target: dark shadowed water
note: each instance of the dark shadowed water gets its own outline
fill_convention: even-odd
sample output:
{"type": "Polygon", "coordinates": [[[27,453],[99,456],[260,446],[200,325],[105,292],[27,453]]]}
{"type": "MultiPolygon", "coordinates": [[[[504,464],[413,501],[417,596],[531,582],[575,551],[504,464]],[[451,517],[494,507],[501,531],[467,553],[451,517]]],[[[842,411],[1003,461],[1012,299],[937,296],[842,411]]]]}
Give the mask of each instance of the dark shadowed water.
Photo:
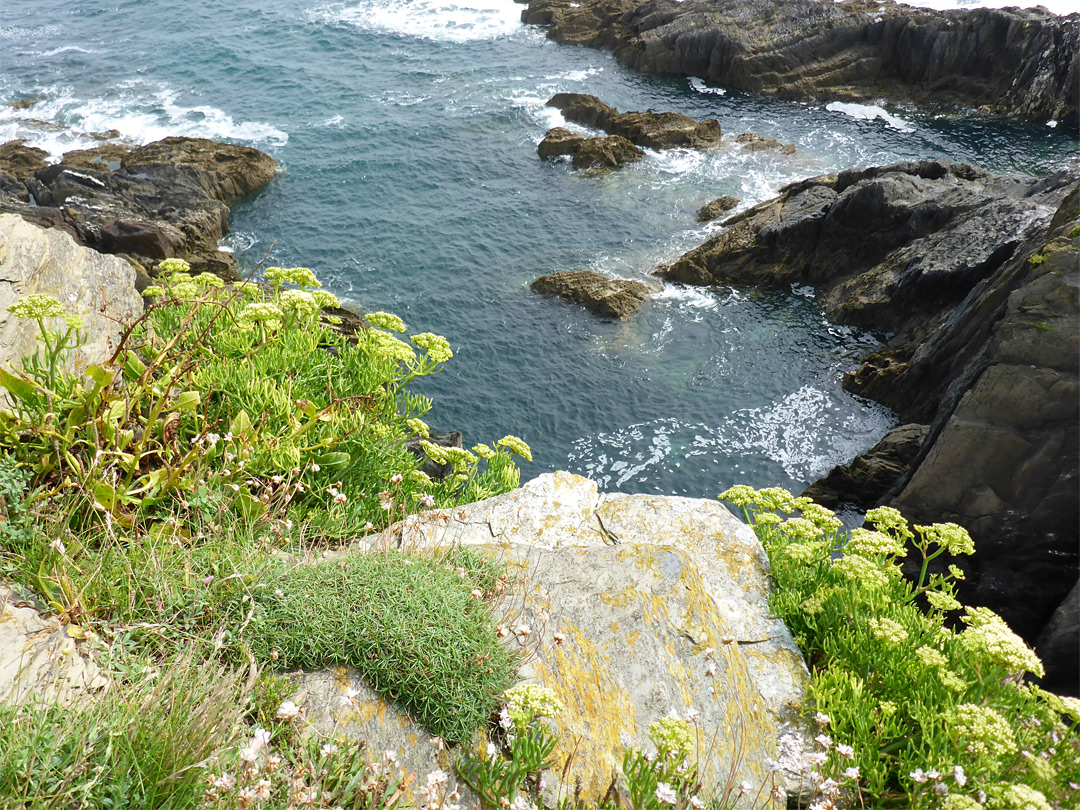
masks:
{"type": "Polygon", "coordinates": [[[358,2],[161,0],[4,0],[0,23],[0,102],[41,97],[29,110],[0,109],[0,141],[23,136],[55,153],[90,145],[89,132],[114,129],[137,143],[182,133],[246,143],[272,153],[284,170],[267,191],[234,211],[228,247],[250,268],[271,248],[272,264],[310,266],[330,289],[361,308],[396,311],[413,330],[447,334],[456,355],[443,374],[421,386],[437,400],[431,424],[464,431],[467,444],[516,433],[531,443],[537,462],[523,467],[526,478],[557,467],[592,475],[610,489],[710,497],[733,482],[797,488],[871,445],[893,424],[890,413],[840,391],[840,375],[875,337],[826,323],[808,290],[754,293],[669,287],[630,323],[612,323],[529,292],[527,284],[540,274],[587,267],[620,277],[637,278],[703,240],[710,230],[695,223],[694,209],[715,196],[733,193],[749,207],[795,179],[851,167],[940,156],[1014,173],[1037,173],[1080,156],[1075,139],[1053,128],[997,125],[879,108],[781,102],[703,87],[696,79],[643,76],[621,68],[605,53],[556,45],[518,22],[521,7],[508,0],[368,0],[358,2]],[[677,110],[698,117],[717,116],[728,134],[751,130],[798,145],[798,154],[669,151],[605,176],[587,176],[537,158],[535,148],[546,129],[563,121],[543,103],[558,91],[590,92],[623,109],[677,110]]]}

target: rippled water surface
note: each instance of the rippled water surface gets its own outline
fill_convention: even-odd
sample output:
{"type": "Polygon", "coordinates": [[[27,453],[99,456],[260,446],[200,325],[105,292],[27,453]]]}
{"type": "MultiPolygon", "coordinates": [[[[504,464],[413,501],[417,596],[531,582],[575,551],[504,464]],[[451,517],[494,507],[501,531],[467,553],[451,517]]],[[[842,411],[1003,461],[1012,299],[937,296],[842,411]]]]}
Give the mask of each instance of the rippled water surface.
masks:
{"type": "Polygon", "coordinates": [[[893,423],[889,412],[840,391],[840,374],[875,341],[874,336],[826,323],[808,290],[762,292],[668,287],[629,323],[612,323],[530,292],[526,285],[541,273],[586,268],[626,278],[642,277],[704,239],[712,231],[694,221],[698,205],[728,193],[749,207],[795,179],[855,166],[937,156],[976,162],[1000,172],[1035,173],[1078,158],[1071,136],[1047,126],[1004,126],[901,109],[779,102],[706,86],[696,79],[644,76],[621,68],[604,52],[555,45],[518,21],[521,7],[508,0],[238,0],[231,2],[5,0],[0,25],[0,102],[40,98],[29,110],[0,107],[0,141],[23,136],[57,154],[92,143],[88,133],[113,129],[139,143],[176,133],[237,141],[269,151],[284,169],[268,190],[235,210],[228,245],[248,268],[270,251],[271,263],[310,265],[331,289],[361,308],[398,312],[413,331],[436,331],[450,337],[456,356],[443,373],[421,387],[437,401],[430,423],[463,431],[468,444],[514,433],[531,442],[536,458],[525,477],[558,467],[590,474],[610,489],[710,496],[733,482],[798,487],[872,444],[893,423]],[[537,158],[535,148],[547,128],[563,122],[544,102],[557,91],[591,92],[621,109],[677,110],[697,117],[718,116],[727,134],[752,130],[799,146],[795,156],[729,150],[660,152],[618,172],[589,176],[537,158]]]}

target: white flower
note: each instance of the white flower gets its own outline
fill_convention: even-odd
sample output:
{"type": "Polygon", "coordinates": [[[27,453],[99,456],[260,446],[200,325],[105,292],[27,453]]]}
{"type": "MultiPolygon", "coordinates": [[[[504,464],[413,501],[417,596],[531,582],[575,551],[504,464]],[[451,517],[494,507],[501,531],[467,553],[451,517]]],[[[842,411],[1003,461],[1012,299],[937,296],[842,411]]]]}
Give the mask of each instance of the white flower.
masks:
{"type": "Polygon", "coordinates": [[[488,758],[492,758],[496,756],[498,752],[497,746],[493,743],[489,742],[487,746],[487,754],[488,758]]]}
{"type": "Polygon", "coordinates": [[[854,750],[852,746],[841,743],[836,745],[836,749],[837,753],[846,758],[853,758],[854,754],[854,750]]]}
{"type": "Polygon", "coordinates": [[[256,728],[253,733],[252,739],[250,745],[257,752],[268,745],[270,741],[271,735],[268,730],[260,728],[256,728]]]}
{"type": "Polygon", "coordinates": [[[327,743],[322,746],[321,751],[321,756],[330,756],[338,752],[339,749],[337,745],[332,743],[327,743]]]}
{"type": "Polygon", "coordinates": [[[690,797],[689,802],[690,806],[696,810],[703,810],[705,804],[697,795],[690,797]]]}
{"type": "Polygon", "coordinates": [[[392,475],[390,479],[391,483],[395,484],[399,484],[403,481],[403,477],[400,473],[392,475]]]}
{"type": "Polygon", "coordinates": [[[832,744],[832,739],[828,735],[823,734],[816,736],[815,740],[821,747],[827,750],[831,748],[832,744]]]}
{"type": "Polygon", "coordinates": [[[523,640],[529,636],[532,631],[530,627],[526,624],[519,624],[514,630],[515,635],[520,639],[523,640]]]}
{"type": "Polygon", "coordinates": [[[519,793],[511,805],[511,810],[537,810],[535,805],[530,803],[524,794],[519,793]]]}
{"type": "Polygon", "coordinates": [[[299,707],[293,702],[288,700],[282,703],[277,712],[277,718],[287,721],[291,721],[299,715],[300,711],[299,707]]]}
{"type": "Polygon", "coordinates": [[[858,780],[860,776],[860,771],[859,767],[848,767],[843,773],[843,778],[851,780],[858,780]]]}
{"type": "Polygon", "coordinates": [[[433,508],[435,505],[435,501],[433,497],[429,494],[425,493],[420,500],[422,505],[426,508],[433,508]]]}
{"type": "Polygon", "coordinates": [[[815,720],[819,725],[823,726],[827,726],[831,722],[831,718],[826,714],[819,712],[815,714],[815,720]]]}
{"type": "Polygon", "coordinates": [[[676,803],[677,795],[675,791],[668,783],[658,782],[655,794],[658,801],[664,804],[673,805],[676,803]]]}
{"type": "MultiPolygon", "coordinates": [[[[440,769],[436,769],[428,774],[426,780],[428,787],[435,787],[443,785],[447,782],[449,777],[448,773],[440,769]]],[[[433,738],[439,740],[440,744],[442,742],[440,738],[433,738]]]]}
{"type": "Polygon", "coordinates": [[[342,706],[348,706],[351,708],[356,708],[356,698],[357,694],[360,694],[360,690],[350,687],[344,691],[346,692],[338,699],[342,706]]]}
{"type": "Polygon", "coordinates": [[[956,765],[953,769],[953,777],[959,787],[963,787],[967,781],[967,777],[962,766],[956,765]]]}
{"type": "Polygon", "coordinates": [[[384,760],[389,764],[396,763],[397,759],[397,751],[390,749],[384,750],[384,760]]]}
{"type": "Polygon", "coordinates": [[[238,753],[241,760],[247,763],[253,763],[257,760],[258,754],[256,750],[249,746],[244,748],[238,753]]]}
{"type": "Polygon", "coordinates": [[[914,782],[922,784],[927,782],[929,777],[921,768],[919,768],[909,774],[910,777],[914,782]]]}
{"type": "Polygon", "coordinates": [[[739,791],[742,796],[749,795],[753,789],[753,785],[749,781],[743,780],[739,786],[739,791]]]}
{"type": "Polygon", "coordinates": [[[271,795],[271,782],[264,778],[257,783],[255,787],[255,798],[260,801],[265,801],[269,799],[271,795]]]}
{"type": "Polygon", "coordinates": [[[557,632],[553,634],[553,639],[556,645],[561,645],[565,640],[565,636],[562,632],[557,632]]]}
{"type": "Polygon", "coordinates": [[[696,724],[700,718],[700,714],[697,710],[690,706],[687,711],[685,717],[686,722],[690,724],[696,724]]]}
{"type": "Polygon", "coordinates": [[[236,778],[230,774],[226,772],[213,781],[215,787],[225,790],[231,790],[236,784],[236,778]]]}

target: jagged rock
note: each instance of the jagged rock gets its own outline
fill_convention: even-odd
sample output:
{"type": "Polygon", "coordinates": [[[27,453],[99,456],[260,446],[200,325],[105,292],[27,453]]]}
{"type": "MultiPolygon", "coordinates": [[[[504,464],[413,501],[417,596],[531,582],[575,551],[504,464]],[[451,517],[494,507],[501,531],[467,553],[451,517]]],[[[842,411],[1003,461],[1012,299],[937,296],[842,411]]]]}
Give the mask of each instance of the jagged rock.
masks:
{"type": "Polygon", "coordinates": [[[741,145],[745,151],[755,151],[776,150],[785,155],[791,155],[795,154],[797,150],[794,144],[785,144],[775,139],[765,137],[753,132],[745,132],[735,138],[735,142],[741,145]]]}
{"type": "Polygon", "coordinates": [[[64,153],[60,162],[72,168],[110,169],[114,170],[120,167],[123,161],[132,151],[132,147],[119,143],[107,143],[89,149],[75,150],[64,153]]]}
{"type": "Polygon", "coordinates": [[[123,324],[132,322],[143,313],[143,302],[134,287],[135,272],[131,265],[117,257],[104,255],[79,245],[64,232],[44,229],[11,214],[0,214],[0,365],[18,364],[23,357],[38,351],[38,324],[11,316],[6,310],[22,296],[35,293],[51,295],[63,303],[68,312],[82,319],[87,338],[85,345],[70,357],[69,368],[77,371],[90,363],[101,362],[114,352],[123,324]]]}
{"type": "Polygon", "coordinates": [[[67,625],[54,621],[47,621],[29,604],[21,602],[10,588],[0,586],[0,702],[14,704],[37,700],[65,704],[104,688],[107,682],[92,659],[81,652],[67,625]]]}
{"type": "Polygon", "coordinates": [[[826,477],[811,484],[802,494],[829,508],[834,508],[843,503],[850,503],[865,508],[875,505],[884,497],[889,490],[908,470],[922,447],[929,432],[929,425],[907,424],[893,429],[867,452],[858,456],[849,464],[834,467],[826,477]]]}
{"type": "Polygon", "coordinates": [[[715,118],[700,122],[678,113],[630,112],[622,113],[604,103],[595,96],[572,93],[558,93],[548,101],[547,106],[558,108],[566,119],[584,126],[605,131],[614,136],[622,136],[637,146],[656,149],[676,147],[704,148],[721,143],[721,126],[715,118]]]}
{"type": "Polygon", "coordinates": [[[535,291],[545,295],[557,296],[582,305],[591,311],[602,316],[623,320],[634,314],[648,299],[654,290],[642,282],[620,279],[614,279],[592,271],[583,270],[557,273],[538,278],[529,286],[535,291]]]}
{"type": "Polygon", "coordinates": [[[731,196],[724,195],[699,208],[696,215],[699,222],[708,222],[716,219],[737,206],[740,200],[731,196]]]}
{"type": "MultiPolygon", "coordinates": [[[[1029,643],[1034,641],[1076,578],[1080,537],[1076,517],[1080,504],[1080,184],[1074,171],[1033,179],[996,177],[972,166],[927,160],[851,171],[792,184],[776,198],[727,220],[725,230],[659,273],[667,278],[692,283],[815,285],[818,299],[829,318],[895,334],[843,381],[846,388],[894,408],[904,423],[929,424],[929,432],[912,458],[909,449],[885,459],[875,452],[838,477],[867,473],[876,495],[920,525],[951,520],[971,530],[979,553],[960,562],[969,573],[960,598],[998,611],[1029,643]]],[[[825,480],[815,490],[838,483],[842,489],[854,482],[825,480]]],[[[869,493],[853,492],[868,506],[869,493]]]]}
{"type": "MultiPolygon", "coordinates": [[[[557,765],[549,779],[554,785],[567,758],[573,756],[573,773],[580,778],[583,798],[594,799],[604,792],[621,760],[620,732],[625,731],[638,746],[646,747],[647,724],[673,711],[700,710],[705,737],[716,742],[701,764],[705,784],[722,784],[731,776],[760,785],[780,732],[795,720],[808,672],[785,626],[770,615],[767,600],[770,587],[767,560],[753,532],[716,501],[641,495],[600,494],[594,482],[565,472],[543,475],[511,493],[447,512],[433,510],[407,519],[374,539],[364,538],[359,547],[398,545],[418,549],[455,543],[496,554],[519,579],[506,603],[515,605],[516,621],[530,626],[529,649],[535,653],[521,671],[523,677],[554,689],[567,708],[557,719],[561,734],[557,765]]],[[[333,681],[332,694],[317,697],[325,711],[308,714],[316,723],[354,733],[371,728],[338,706],[337,698],[353,681],[343,676],[333,681]]],[[[398,722],[387,712],[389,733],[399,740],[398,722]]],[[[375,737],[368,744],[380,748],[384,738],[375,737]]]]}
{"type": "Polygon", "coordinates": [[[1047,677],[1041,680],[1040,685],[1049,690],[1060,694],[1080,696],[1080,579],[1074,586],[1056,610],[1035,643],[1035,650],[1042,659],[1047,670],[1047,677]]]}
{"type": "Polygon", "coordinates": [[[48,155],[47,151],[34,147],[26,146],[26,140],[18,139],[0,145],[0,175],[8,175],[22,181],[30,179],[37,170],[47,167],[46,159],[48,155]]]}
{"type": "Polygon", "coordinates": [[[36,204],[32,205],[9,184],[0,184],[0,212],[16,213],[32,222],[69,233],[76,241],[104,253],[128,255],[150,268],[162,259],[175,256],[187,259],[195,271],[211,271],[229,280],[235,280],[235,259],[217,249],[218,242],[228,231],[229,204],[261,188],[272,178],[277,166],[273,159],[255,149],[192,138],[168,138],[122,154],[123,147],[109,145],[74,153],[72,163],[63,162],[37,170],[24,184],[36,204]],[[111,172],[108,164],[120,159],[120,168],[111,172]]]}
{"type": "Polygon", "coordinates": [[[601,169],[617,167],[643,158],[645,153],[621,136],[590,137],[576,134],[564,128],[555,128],[550,130],[538,146],[538,154],[544,159],[571,154],[573,166],[579,169],[601,169]]]}
{"type": "Polygon", "coordinates": [[[985,109],[987,113],[1045,121],[1052,118],[1077,127],[1080,84],[1080,16],[1057,17],[1043,9],[978,9],[942,12],[909,7],[892,1],[853,0],[843,3],[788,0],[533,0],[522,14],[523,22],[550,26],[547,35],[557,41],[612,50],[620,63],[647,72],[697,76],[712,84],[794,100],[875,100],[880,98],[985,109]]]}

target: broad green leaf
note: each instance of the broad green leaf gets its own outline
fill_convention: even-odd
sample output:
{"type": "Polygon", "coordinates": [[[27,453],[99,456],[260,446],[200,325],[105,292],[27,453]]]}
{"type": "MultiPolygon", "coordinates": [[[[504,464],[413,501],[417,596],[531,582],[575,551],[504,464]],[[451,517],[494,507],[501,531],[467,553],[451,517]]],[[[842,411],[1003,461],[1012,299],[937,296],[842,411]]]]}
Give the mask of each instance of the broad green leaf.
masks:
{"type": "Polygon", "coordinates": [[[186,391],[179,394],[177,402],[177,407],[182,410],[193,410],[200,405],[201,401],[200,391],[186,391]]]}
{"type": "Polygon", "coordinates": [[[4,369],[0,366],[0,385],[6,389],[16,398],[25,402],[32,402],[41,389],[36,385],[31,382],[15,376],[4,369]]]}

